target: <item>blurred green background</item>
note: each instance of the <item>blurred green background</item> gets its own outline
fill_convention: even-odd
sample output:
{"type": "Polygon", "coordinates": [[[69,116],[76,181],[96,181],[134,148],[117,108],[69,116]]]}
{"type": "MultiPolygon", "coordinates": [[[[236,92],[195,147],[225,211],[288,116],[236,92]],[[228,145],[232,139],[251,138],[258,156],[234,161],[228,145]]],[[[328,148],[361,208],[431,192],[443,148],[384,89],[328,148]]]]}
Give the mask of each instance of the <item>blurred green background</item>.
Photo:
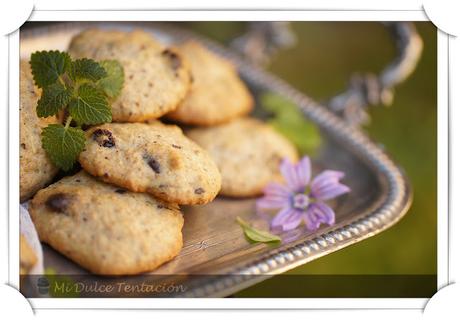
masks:
{"type": "MultiPolygon", "coordinates": [[[[389,108],[378,106],[370,111],[372,122],[363,129],[376,141],[382,144],[395,161],[403,167],[412,183],[414,194],[413,204],[405,218],[388,230],[367,240],[321,258],[288,272],[292,275],[304,274],[403,275],[435,275],[437,262],[436,240],[437,220],[437,179],[436,175],[437,163],[437,69],[436,64],[437,40],[436,29],[431,22],[417,22],[416,26],[424,42],[422,57],[414,74],[405,82],[397,87],[393,105],[389,108]]],[[[350,75],[356,72],[380,72],[395,56],[396,50],[387,29],[381,23],[371,22],[298,22],[292,25],[298,39],[297,47],[278,53],[268,68],[271,72],[286,80],[292,85],[317,101],[323,101],[344,90],[350,75]]],[[[245,24],[229,22],[196,22],[187,24],[192,29],[224,43],[243,32],[245,24]]],[[[274,289],[268,280],[234,295],[238,297],[259,296],[269,288],[274,289]]],[[[277,288],[277,294],[282,295],[283,288],[277,288]]]]}

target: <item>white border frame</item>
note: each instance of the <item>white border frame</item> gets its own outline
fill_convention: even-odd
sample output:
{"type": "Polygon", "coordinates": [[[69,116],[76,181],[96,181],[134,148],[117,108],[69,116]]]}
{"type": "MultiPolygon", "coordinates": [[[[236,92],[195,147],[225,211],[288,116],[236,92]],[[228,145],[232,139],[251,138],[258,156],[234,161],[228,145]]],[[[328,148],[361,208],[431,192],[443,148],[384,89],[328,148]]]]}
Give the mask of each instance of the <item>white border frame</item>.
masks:
{"type": "Polygon", "coordinates": [[[449,217],[449,125],[448,119],[449,109],[448,93],[449,95],[448,80],[448,41],[449,43],[448,35],[438,29],[437,36],[437,62],[437,104],[438,102],[437,111],[437,181],[437,261],[438,291],[450,282],[449,275],[449,231],[448,227],[449,217]]]}
{"type": "MultiPolygon", "coordinates": [[[[154,299],[150,298],[99,298],[95,299],[83,298],[72,299],[68,298],[33,298],[29,300],[34,308],[40,309],[61,308],[124,309],[215,309],[224,308],[257,309],[261,308],[272,309],[354,309],[359,308],[382,309],[423,309],[428,299],[415,298],[411,299],[352,299],[338,298],[334,299],[312,298],[237,299],[193,298],[154,299]]],[[[207,21],[268,21],[272,20],[297,21],[428,21],[424,11],[355,11],[351,10],[341,11],[278,11],[274,10],[260,11],[253,10],[243,11],[189,10],[175,11],[170,10],[160,11],[34,11],[28,21],[207,21]]],[[[438,124],[437,128],[438,150],[437,158],[438,168],[438,257],[438,289],[448,284],[448,161],[448,101],[447,97],[448,87],[448,65],[447,61],[448,47],[448,37],[438,30],[438,124]]],[[[19,218],[15,213],[19,212],[19,181],[11,178],[19,176],[19,112],[14,108],[9,109],[9,230],[19,230],[19,218]]],[[[19,86],[10,84],[19,83],[19,30],[9,36],[9,84],[9,106],[19,105],[19,86]]],[[[9,284],[19,288],[19,232],[9,232],[9,284]]]]}

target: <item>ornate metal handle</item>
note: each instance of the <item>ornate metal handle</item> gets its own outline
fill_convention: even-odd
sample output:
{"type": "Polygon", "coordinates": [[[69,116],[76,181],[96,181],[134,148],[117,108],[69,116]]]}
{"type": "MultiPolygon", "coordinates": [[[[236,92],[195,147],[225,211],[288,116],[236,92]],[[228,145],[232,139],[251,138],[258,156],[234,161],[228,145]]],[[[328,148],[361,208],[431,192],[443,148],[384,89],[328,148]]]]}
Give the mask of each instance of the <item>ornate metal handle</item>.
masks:
{"type": "MultiPolygon", "coordinates": [[[[423,43],[413,24],[409,22],[386,22],[385,24],[389,29],[396,43],[398,52],[396,57],[379,75],[371,74],[354,74],[351,78],[347,90],[329,100],[326,104],[331,110],[352,125],[361,125],[370,121],[370,117],[366,111],[367,106],[383,105],[388,106],[392,104],[395,86],[406,80],[416,67],[422,52],[423,43]]],[[[235,39],[231,45],[255,64],[267,64],[272,56],[280,49],[293,46],[296,42],[296,38],[290,27],[288,22],[251,22],[247,33],[235,39]]]]}
{"type": "Polygon", "coordinates": [[[289,22],[248,22],[248,31],[240,37],[238,37],[231,42],[231,47],[242,54],[253,63],[260,65],[266,65],[276,53],[279,49],[285,49],[294,46],[296,43],[297,39],[290,26],[289,22]]]}
{"type": "Polygon", "coordinates": [[[361,125],[369,122],[370,118],[365,109],[369,106],[383,105],[387,106],[391,105],[393,101],[394,91],[395,86],[406,80],[415,69],[422,52],[423,43],[413,24],[409,22],[394,22],[390,23],[385,23],[390,30],[396,42],[398,52],[397,56],[379,75],[369,74],[356,74],[351,77],[347,90],[329,100],[327,104],[332,111],[341,116],[349,123],[353,125],[361,125]]]}

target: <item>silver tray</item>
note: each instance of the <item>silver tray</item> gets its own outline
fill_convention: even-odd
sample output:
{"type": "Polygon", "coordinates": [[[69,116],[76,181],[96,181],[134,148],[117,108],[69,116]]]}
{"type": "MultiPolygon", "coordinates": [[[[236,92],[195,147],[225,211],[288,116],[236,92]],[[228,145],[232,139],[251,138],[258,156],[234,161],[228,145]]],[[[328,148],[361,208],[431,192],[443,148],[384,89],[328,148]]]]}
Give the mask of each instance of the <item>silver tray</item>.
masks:
{"type": "MultiPolygon", "coordinates": [[[[65,50],[71,37],[83,29],[90,27],[125,29],[141,28],[152,33],[167,44],[192,38],[202,43],[218,54],[232,60],[256,97],[258,93],[267,91],[276,93],[290,100],[297,105],[304,114],[320,128],[323,141],[320,151],[313,158],[314,171],[319,171],[322,167],[333,168],[346,172],[345,183],[352,188],[352,192],[333,205],[336,211],[336,224],[331,227],[324,226],[315,232],[304,231],[295,241],[275,247],[262,244],[251,244],[246,241],[240,227],[235,221],[236,215],[255,222],[254,199],[239,200],[219,197],[209,205],[183,208],[185,223],[183,231],[184,245],[178,257],[151,273],[166,279],[175,279],[186,286],[187,290],[176,295],[190,297],[219,297],[226,296],[275,275],[286,271],[375,235],[395,224],[407,211],[411,203],[411,189],[404,173],[379,146],[374,143],[361,131],[346,124],[339,118],[279,78],[249,63],[231,50],[172,24],[145,22],[112,22],[108,23],[78,22],[36,27],[22,31],[20,43],[21,57],[26,58],[35,50],[52,49],[65,50]]],[[[59,274],[86,275],[86,271],[49,247],[44,245],[44,267],[51,267],[59,274]]],[[[87,275],[96,279],[109,279],[87,275]]]]}

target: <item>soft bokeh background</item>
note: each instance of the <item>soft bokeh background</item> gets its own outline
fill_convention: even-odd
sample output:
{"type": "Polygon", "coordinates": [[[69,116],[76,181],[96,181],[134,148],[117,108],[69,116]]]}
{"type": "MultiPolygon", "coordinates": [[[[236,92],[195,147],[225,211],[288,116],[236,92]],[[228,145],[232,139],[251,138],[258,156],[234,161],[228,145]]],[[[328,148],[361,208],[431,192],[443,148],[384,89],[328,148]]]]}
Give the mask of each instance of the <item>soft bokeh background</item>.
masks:
{"type": "MultiPolygon", "coordinates": [[[[436,92],[437,81],[436,54],[437,35],[435,27],[429,22],[419,22],[416,26],[424,42],[423,55],[415,73],[404,83],[397,87],[394,102],[390,108],[376,107],[371,110],[372,123],[364,128],[374,140],[384,145],[388,153],[405,169],[414,189],[414,198],[412,206],[405,218],[392,228],[376,236],[292,270],[287,274],[371,274],[432,275],[436,274],[437,189],[436,184],[437,131],[436,92]]],[[[318,101],[323,101],[344,89],[351,74],[355,72],[378,72],[391,61],[395,54],[395,47],[383,24],[372,22],[300,22],[292,24],[298,39],[297,47],[280,52],[268,67],[270,71],[287,81],[297,88],[318,101]]],[[[224,43],[244,31],[244,24],[227,22],[200,22],[187,24],[192,29],[224,43]]],[[[241,297],[258,295],[270,285],[271,279],[236,294],[241,297]]]]}

